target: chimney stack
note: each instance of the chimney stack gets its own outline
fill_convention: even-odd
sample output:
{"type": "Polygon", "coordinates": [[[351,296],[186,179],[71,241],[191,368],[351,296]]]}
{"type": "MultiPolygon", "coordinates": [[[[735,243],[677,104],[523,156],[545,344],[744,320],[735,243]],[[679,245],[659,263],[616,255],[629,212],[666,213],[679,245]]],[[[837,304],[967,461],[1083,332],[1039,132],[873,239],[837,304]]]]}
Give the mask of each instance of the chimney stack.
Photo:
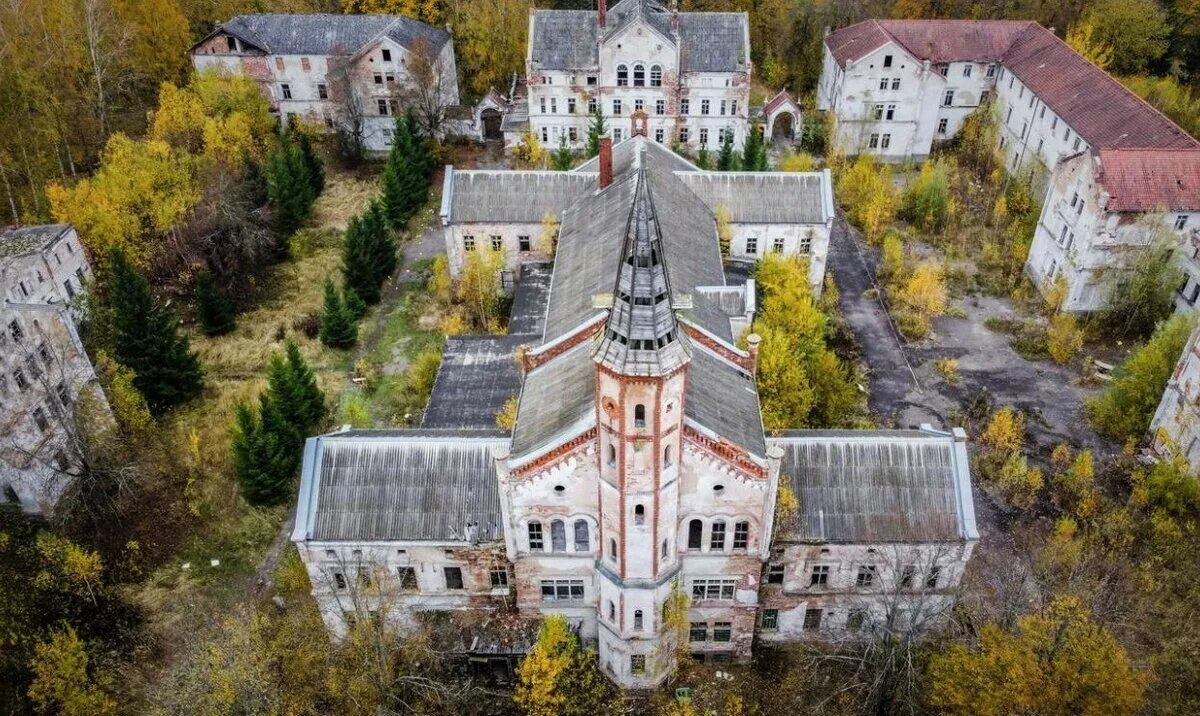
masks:
{"type": "MultiPolygon", "coordinates": [[[[608,187],[612,182],[612,175],[613,171],[612,162],[612,139],[608,136],[604,136],[600,138],[599,149],[599,185],[601,189],[608,187]]],[[[604,0],[600,0],[602,8],[604,0]]]]}
{"type": "Polygon", "coordinates": [[[751,374],[756,374],[758,363],[759,350],[762,339],[760,335],[756,333],[751,333],[747,338],[747,343],[749,356],[750,370],[751,374]]]}
{"type": "Polygon", "coordinates": [[[598,0],[598,24],[600,28],[604,28],[606,25],[606,0],[598,0]]]}

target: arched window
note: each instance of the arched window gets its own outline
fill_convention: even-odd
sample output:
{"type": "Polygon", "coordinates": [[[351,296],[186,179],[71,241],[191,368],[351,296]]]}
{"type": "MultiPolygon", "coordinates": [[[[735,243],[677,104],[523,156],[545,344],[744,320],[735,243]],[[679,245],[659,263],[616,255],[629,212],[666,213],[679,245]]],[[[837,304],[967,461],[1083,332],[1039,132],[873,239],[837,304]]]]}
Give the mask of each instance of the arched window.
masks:
{"type": "Polygon", "coordinates": [[[610,538],[610,543],[609,556],[612,561],[615,562],[617,561],[617,544],[615,538],[610,538]]]}
{"type": "Polygon", "coordinates": [[[608,612],[610,621],[616,621],[616,613],[615,604],[612,600],[608,600],[608,612]]]}
{"type": "Polygon", "coordinates": [[[667,445],[664,449],[664,456],[663,458],[664,466],[669,467],[673,465],[672,458],[672,451],[671,446],[667,445]]]}
{"type": "Polygon", "coordinates": [[[714,551],[723,551],[725,546],[726,524],[723,520],[717,520],[712,523],[710,539],[710,548],[714,551]]]}
{"type": "Polygon", "coordinates": [[[616,450],[615,445],[609,444],[607,448],[607,462],[610,467],[615,466],[616,462],[616,450]]]}
{"type": "Polygon", "coordinates": [[[639,87],[645,85],[645,69],[643,64],[636,64],[633,69],[633,85],[639,87]]]}
{"type": "Polygon", "coordinates": [[[692,519],[689,524],[688,541],[688,550],[697,550],[701,549],[702,544],[703,524],[701,520],[697,519],[692,519]]]}
{"type": "Polygon", "coordinates": [[[645,509],[643,504],[636,504],[634,510],[634,519],[636,525],[643,525],[645,520],[645,509]]]}
{"type": "Polygon", "coordinates": [[[646,415],[645,406],[642,404],[635,405],[634,420],[635,428],[645,428],[646,424],[646,415]]]}
{"type": "Polygon", "coordinates": [[[650,86],[655,87],[660,87],[662,84],[662,70],[661,66],[656,64],[651,67],[650,72],[650,86]]]}
{"type": "Polygon", "coordinates": [[[668,540],[664,539],[661,544],[661,557],[665,562],[668,557],[669,549],[668,540]]]}
{"type": "Polygon", "coordinates": [[[643,610],[635,610],[634,615],[634,619],[633,626],[634,630],[639,631],[643,629],[643,610]]]}
{"type": "Polygon", "coordinates": [[[574,522],[574,547],[576,552],[586,552],[590,550],[590,546],[589,529],[586,520],[579,519],[574,522]]]}
{"type": "Polygon", "coordinates": [[[551,524],[551,539],[553,552],[561,552],[566,550],[565,524],[560,520],[554,520],[551,524]]]}
{"type": "Polygon", "coordinates": [[[617,86],[628,86],[628,70],[626,65],[622,64],[617,66],[617,86]]]}
{"type": "Polygon", "coordinates": [[[540,551],[544,549],[544,538],[543,527],[540,521],[533,520],[528,523],[529,550],[534,551],[540,551]]]}

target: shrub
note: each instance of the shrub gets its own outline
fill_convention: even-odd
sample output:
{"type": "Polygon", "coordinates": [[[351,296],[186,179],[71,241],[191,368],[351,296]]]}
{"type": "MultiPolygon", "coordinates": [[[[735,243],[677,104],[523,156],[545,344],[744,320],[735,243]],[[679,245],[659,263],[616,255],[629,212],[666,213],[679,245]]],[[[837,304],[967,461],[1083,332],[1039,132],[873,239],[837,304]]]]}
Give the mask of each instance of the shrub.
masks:
{"type": "Polygon", "coordinates": [[[902,235],[897,231],[893,229],[887,231],[883,237],[881,259],[879,270],[880,279],[886,282],[894,280],[903,275],[905,262],[902,235]]]}
{"type": "Polygon", "coordinates": [[[841,176],[836,185],[839,199],[854,223],[861,228],[868,240],[875,241],[881,237],[884,230],[894,220],[899,203],[899,193],[894,184],[890,167],[878,164],[872,156],[864,153],[858,157],[853,165],[841,172],[841,176]]]}
{"type": "Polygon", "coordinates": [[[925,163],[916,179],[904,191],[900,214],[919,229],[928,233],[936,232],[943,227],[951,211],[952,200],[950,187],[955,175],[955,168],[952,161],[947,159],[937,159],[925,163]]]}
{"type": "Polygon", "coordinates": [[[806,152],[795,152],[788,150],[779,158],[779,170],[785,172],[810,172],[814,170],[815,166],[815,161],[814,157],[806,152]]]}
{"type": "Polygon", "coordinates": [[[1069,314],[1058,314],[1051,318],[1049,327],[1047,331],[1047,350],[1054,361],[1062,366],[1071,362],[1083,345],[1083,331],[1078,326],[1075,317],[1069,314]]]}
{"type": "Polygon", "coordinates": [[[980,444],[991,450],[1006,452],[1013,452],[1018,451],[1023,447],[1024,433],[1024,417],[1009,407],[1004,407],[994,413],[980,439],[980,444]]]}
{"type": "Polygon", "coordinates": [[[1015,452],[1008,457],[1001,468],[996,481],[1003,493],[1005,501],[1011,506],[1021,509],[1027,509],[1033,506],[1044,484],[1044,478],[1041,471],[1028,465],[1026,458],[1015,452]]]}
{"type": "Polygon", "coordinates": [[[952,358],[938,359],[934,364],[935,370],[945,378],[949,383],[954,384],[958,383],[960,378],[958,371],[959,364],[957,359],[952,358]]]}
{"type": "Polygon", "coordinates": [[[896,296],[896,301],[901,309],[896,316],[898,325],[907,326],[906,336],[914,338],[922,338],[927,335],[931,329],[931,320],[945,313],[948,301],[948,295],[942,263],[935,259],[928,259],[918,264],[896,296]]]}

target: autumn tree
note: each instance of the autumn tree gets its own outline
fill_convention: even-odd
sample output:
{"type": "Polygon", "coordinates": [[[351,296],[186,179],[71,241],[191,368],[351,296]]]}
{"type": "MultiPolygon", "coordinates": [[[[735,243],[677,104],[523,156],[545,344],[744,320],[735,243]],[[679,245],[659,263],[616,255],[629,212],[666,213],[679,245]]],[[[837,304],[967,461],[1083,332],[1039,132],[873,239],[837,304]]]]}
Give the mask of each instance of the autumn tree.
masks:
{"type": "Polygon", "coordinates": [[[881,237],[884,231],[893,221],[900,204],[899,192],[893,183],[891,169],[884,165],[879,165],[871,154],[863,153],[851,166],[842,172],[836,183],[838,198],[845,208],[851,220],[861,229],[868,240],[875,241],[881,237]]]}
{"type": "Polygon", "coordinates": [[[443,4],[438,0],[340,0],[340,8],[344,14],[384,14],[388,15],[397,14],[412,18],[431,25],[438,25],[443,24],[443,4]]]}
{"type": "Polygon", "coordinates": [[[1047,716],[1132,716],[1142,707],[1147,679],[1133,667],[1124,648],[1107,630],[1091,621],[1089,613],[1075,597],[1059,597],[1043,612],[1021,617],[1011,632],[991,623],[982,626],[976,646],[957,644],[933,656],[929,663],[927,700],[940,713],[949,715],[998,716],[1035,713],[1047,716]]]}
{"type": "Polygon", "coordinates": [[[1109,304],[1100,312],[1099,321],[1105,330],[1117,337],[1147,337],[1159,322],[1170,316],[1174,309],[1174,292],[1180,281],[1182,274],[1173,257],[1175,243],[1165,235],[1160,226],[1149,226],[1152,238],[1151,244],[1137,254],[1129,267],[1111,287],[1109,304]]]}
{"type": "Polygon", "coordinates": [[[1118,74],[1135,74],[1158,62],[1167,51],[1169,31],[1166,14],[1155,0],[1098,0],[1089,7],[1084,22],[1092,27],[1091,40],[1092,44],[1110,48],[1111,54],[1110,70],[1118,74]]]}
{"type": "Polygon", "coordinates": [[[1160,401],[1167,381],[1171,375],[1195,322],[1193,315],[1178,314],[1160,324],[1147,342],[1131,354],[1121,365],[1104,393],[1088,401],[1088,416],[1093,426],[1104,435],[1120,440],[1141,438],[1147,429],[1160,401]]]}
{"type": "Polygon", "coordinates": [[[894,313],[898,327],[908,338],[924,338],[932,329],[931,320],[945,313],[949,300],[944,268],[939,260],[930,258],[920,262],[903,282],[894,296],[897,307],[894,313]]]}
{"type": "Polygon", "coordinates": [[[29,691],[30,698],[41,713],[52,713],[64,716],[116,716],[118,702],[108,693],[107,674],[98,673],[89,656],[85,645],[71,626],[51,634],[49,639],[37,646],[31,665],[35,677],[29,691]]]}
{"type": "Polygon", "coordinates": [[[225,335],[236,327],[235,307],[233,303],[217,286],[210,272],[206,270],[197,274],[195,294],[197,313],[202,331],[207,335],[212,336],[225,335]]]}
{"type": "Polygon", "coordinates": [[[503,267],[504,256],[500,251],[476,250],[466,253],[464,264],[456,288],[456,299],[464,308],[471,324],[478,330],[486,330],[499,318],[500,300],[499,272],[503,267]]]}
{"type": "Polygon", "coordinates": [[[940,158],[925,162],[916,178],[906,187],[901,202],[900,215],[923,232],[934,233],[941,230],[952,213],[954,200],[950,188],[956,176],[956,170],[951,159],[940,158]]]}
{"type": "Polygon", "coordinates": [[[192,399],[199,394],[203,386],[203,377],[198,357],[191,349],[187,337],[183,335],[171,310],[154,299],[147,281],[131,264],[123,251],[115,249],[109,255],[109,276],[104,282],[103,293],[112,317],[112,344],[114,356],[135,373],[135,385],[144,396],[152,411],[159,412],[192,399]]]}
{"type": "Polygon", "coordinates": [[[1068,28],[1065,40],[1069,46],[1086,59],[1101,69],[1107,69],[1112,62],[1113,56],[1113,48],[1098,39],[1094,21],[1090,17],[1086,17],[1068,28]]]}
{"type": "Polygon", "coordinates": [[[459,55],[464,77],[468,77],[468,87],[475,95],[484,95],[490,87],[507,87],[513,74],[524,74],[524,61],[531,3],[527,0],[465,0],[452,8],[449,18],[455,29],[455,48],[459,55]]]}
{"type": "Polygon", "coordinates": [[[587,716],[612,713],[618,693],[615,685],[601,672],[595,651],[582,647],[577,636],[570,632],[566,619],[560,615],[550,614],[543,619],[535,645],[518,667],[518,680],[513,696],[514,703],[528,716],[587,716]]]}

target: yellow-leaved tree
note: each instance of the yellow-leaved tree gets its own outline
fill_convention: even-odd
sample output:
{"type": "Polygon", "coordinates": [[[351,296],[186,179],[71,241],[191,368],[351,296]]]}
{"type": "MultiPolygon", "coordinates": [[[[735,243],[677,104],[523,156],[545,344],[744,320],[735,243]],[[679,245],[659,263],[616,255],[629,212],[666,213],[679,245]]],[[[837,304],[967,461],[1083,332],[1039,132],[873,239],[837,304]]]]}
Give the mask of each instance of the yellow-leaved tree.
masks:
{"type": "Polygon", "coordinates": [[[977,645],[956,644],[929,659],[927,699],[936,712],[948,716],[1015,716],[1019,714],[1037,714],[1041,716],[1132,716],[1142,707],[1147,678],[1135,669],[1122,645],[1104,628],[1091,621],[1089,612],[1075,596],[1057,597],[1045,611],[1021,617],[1011,632],[991,623],[981,627],[977,645]]]}
{"type": "Polygon", "coordinates": [[[444,20],[444,13],[442,3],[438,0],[341,0],[340,5],[343,13],[350,14],[400,14],[433,25],[440,25],[444,20]]]}
{"type": "Polygon", "coordinates": [[[85,644],[72,627],[68,626],[63,630],[54,632],[49,639],[37,645],[31,666],[35,678],[29,689],[29,697],[41,713],[65,716],[111,716],[117,714],[117,701],[106,692],[106,674],[97,674],[89,659],[85,644]]]}
{"type": "Polygon", "coordinates": [[[932,319],[944,314],[949,300],[943,265],[939,260],[931,258],[925,260],[918,264],[895,296],[898,309],[895,313],[897,323],[903,333],[909,338],[921,338],[927,335],[932,328],[932,319]]]}
{"type": "Polygon", "coordinates": [[[852,220],[863,232],[867,239],[873,242],[879,239],[895,218],[900,205],[900,194],[892,179],[891,167],[877,163],[872,155],[864,152],[847,168],[842,171],[836,186],[838,197],[852,220]]]}
{"type": "Polygon", "coordinates": [[[613,684],[601,673],[595,651],[582,648],[577,636],[571,632],[564,616],[552,613],[543,619],[535,645],[517,669],[518,680],[513,696],[514,702],[527,716],[557,716],[593,714],[600,716],[615,711],[619,705],[618,694],[613,684]]]}
{"type": "Polygon", "coordinates": [[[482,96],[491,86],[506,92],[514,73],[523,73],[531,0],[463,0],[452,7],[448,18],[455,28],[455,48],[470,90],[482,96]]]}
{"type": "Polygon", "coordinates": [[[1065,39],[1068,45],[1086,59],[1102,69],[1106,69],[1111,64],[1113,57],[1113,50],[1111,46],[1103,42],[1097,35],[1095,25],[1090,17],[1086,16],[1069,27],[1065,39]]]}

